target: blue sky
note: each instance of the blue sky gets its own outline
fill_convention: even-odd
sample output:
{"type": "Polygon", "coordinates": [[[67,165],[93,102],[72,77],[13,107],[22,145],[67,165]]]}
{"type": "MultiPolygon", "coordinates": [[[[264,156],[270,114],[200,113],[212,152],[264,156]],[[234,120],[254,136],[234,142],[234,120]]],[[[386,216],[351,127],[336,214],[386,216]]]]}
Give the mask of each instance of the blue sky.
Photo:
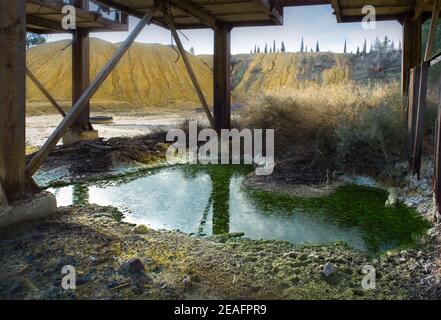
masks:
{"type": "MultiPolygon", "coordinates": [[[[265,43],[272,44],[275,39],[279,47],[283,40],[288,51],[299,51],[302,36],[308,48],[314,47],[319,40],[321,51],[342,52],[345,39],[348,44],[348,52],[357,50],[357,46],[362,47],[365,37],[370,44],[377,37],[383,38],[386,34],[398,44],[402,37],[402,26],[397,22],[376,22],[376,30],[364,30],[360,23],[348,23],[338,24],[332,10],[331,6],[326,5],[322,6],[296,7],[285,8],[284,25],[271,27],[235,28],[232,32],[232,54],[249,53],[256,43],[263,49],[265,43]]],[[[197,54],[211,54],[213,50],[213,32],[209,30],[185,30],[184,33],[190,40],[182,39],[186,48],[194,47],[197,54]]],[[[136,41],[146,43],[158,43],[167,45],[171,43],[170,32],[157,26],[149,26],[142,32],[136,41]]],[[[105,33],[91,34],[96,37],[112,42],[122,42],[127,36],[126,31],[116,33],[105,33]]],[[[49,41],[54,41],[69,38],[69,35],[53,35],[49,37],[49,41]]],[[[136,19],[132,18],[129,26],[133,28],[136,23],[136,19]]]]}

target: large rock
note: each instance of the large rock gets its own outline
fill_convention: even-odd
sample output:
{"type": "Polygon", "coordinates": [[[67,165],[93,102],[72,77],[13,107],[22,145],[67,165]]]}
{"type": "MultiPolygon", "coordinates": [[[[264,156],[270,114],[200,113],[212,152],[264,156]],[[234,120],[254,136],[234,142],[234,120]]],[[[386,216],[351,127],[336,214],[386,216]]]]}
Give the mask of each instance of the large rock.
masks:
{"type": "Polygon", "coordinates": [[[143,263],[139,258],[134,258],[136,259],[132,259],[122,264],[121,268],[121,272],[125,274],[133,275],[137,275],[141,274],[145,271],[145,267],[143,263]]]}
{"type": "Polygon", "coordinates": [[[332,263],[328,262],[324,265],[323,274],[326,276],[324,277],[328,277],[335,273],[336,273],[337,269],[336,268],[332,263]]]}
{"type": "Polygon", "coordinates": [[[392,188],[390,189],[389,190],[389,196],[385,204],[386,207],[393,207],[397,205],[398,203],[398,195],[397,191],[393,188],[392,188]]]}

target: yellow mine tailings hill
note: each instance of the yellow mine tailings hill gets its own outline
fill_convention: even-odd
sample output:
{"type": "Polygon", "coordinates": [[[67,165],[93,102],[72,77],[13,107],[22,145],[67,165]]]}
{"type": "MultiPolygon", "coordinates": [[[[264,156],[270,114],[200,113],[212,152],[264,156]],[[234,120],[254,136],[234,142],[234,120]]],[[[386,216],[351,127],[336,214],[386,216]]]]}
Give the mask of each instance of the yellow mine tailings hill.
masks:
{"type": "MultiPolygon", "coordinates": [[[[92,100],[93,110],[129,111],[153,108],[180,108],[191,109],[198,108],[200,104],[182,60],[171,46],[135,43],[108,78],[92,100]]],[[[233,98],[235,102],[245,102],[259,94],[272,93],[282,90],[301,89],[312,82],[325,85],[350,79],[360,80],[374,77],[384,69],[371,70],[372,66],[383,63],[372,55],[363,57],[346,54],[322,53],[278,53],[273,54],[237,55],[232,58],[233,98]]],[[[66,108],[70,108],[71,90],[71,52],[70,41],[60,41],[45,44],[29,49],[27,55],[27,65],[53,96],[66,108]]],[[[208,101],[212,101],[213,94],[212,73],[212,56],[194,56],[190,55],[190,59],[205,95],[208,101]]],[[[119,45],[91,38],[91,76],[95,77],[112,55],[119,45]]],[[[28,78],[27,87],[28,114],[54,113],[53,109],[32,82],[28,78]]],[[[386,68],[389,72],[399,68],[399,60],[389,56],[390,61],[398,61],[398,65],[386,68]]]]}
{"type": "MultiPolygon", "coordinates": [[[[132,108],[153,107],[193,107],[199,104],[189,77],[186,72],[181,58],[177,63],[178,54],[170,47],[166,46],[135,43],[107,79],[92,100],[93,104],[103,107],[108,106],[112,109],[118,108],[122,111],[128,111],[132,108]]],[[[70,41],[59,41],[61,42],[48,43],[29,49],[27,56],[27,65],[53,96],[64,105],[68,106],[71,98],[71,47],[67,47],[70,41]]],[[[91,78],[95,76],[109,60],[119,45],[96,39],[91,40],[91,78]]],[[[212,99],[212,81],[211,70],[202,62],[191,55],[190,59],[207,99],[212,99]]],[[[29,108],[37,108],[46,101],[35,85],[28,78],[27,83],[27,97],[29,108]]],[[[46,108],[40,110],[44,112],[46,108]]]]}

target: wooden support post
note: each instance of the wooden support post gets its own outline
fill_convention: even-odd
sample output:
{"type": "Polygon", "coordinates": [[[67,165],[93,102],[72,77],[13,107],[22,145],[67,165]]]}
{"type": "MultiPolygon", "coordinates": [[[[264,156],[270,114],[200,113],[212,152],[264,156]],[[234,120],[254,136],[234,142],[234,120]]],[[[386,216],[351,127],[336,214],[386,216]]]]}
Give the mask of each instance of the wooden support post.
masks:
{"type": "Polygon", "coordinates": [[[31,161],[26,168],[26,172],[29,177],[33,175],[47,158],[58,142],[82,111],[84,107],[97,91],[133,43],[137,37],[147,24],[150,24],[154,13],[156,10],[152,7],[143,17],[124,43],[119,47],[110,60],[103,69],[92,82],[89,87],[85,90],[79,100],[75,104],[63,120],[31,161]]]}
{"type": "Polygon", "coordinates": [[[435,0],[434,3],[432,15],[431,26],[427,42],[424,60],[421,66],[420,78],[419,93],[416,125],[412,161],[412,172],[420,177],[422,155],[422,151],[424,140],[424,134],[425,130],[424,125],[424,121],[426,109],[427,91],[430,62],[428,62],[431,57],[435,40],[440,10],[439,3],[440,0],[435,0]]]}
{"type": "Polygon", "coordinates": [[[173,37],[175,41],[176,45],[185,65],[196,92],[204,109],[210,124],[213,129],[214,127],[214,120],[212,115],[208,104],[192,67],[186,51],[183,46],[172,19],[168,12],[164,11],[163,12],[165,20],[171,31],[173,37]]]}
{"type": "Polygon", "coordinates": [[[413,22],[413,15],[409,13],[403,15],[403,21],[402,19],[403,29],[403,39],[402,62],[402,93],[403,97],[407,97],[409,95],[410,77],[410,70],[421,63],[422,31],[422,22],[421,18],[420,18],[413,22]]]}
{"type": "Polygon", "coordinates": [[[416,174],[420,176],[421,163],[422,153],[422,149],[424,141],[424,122],[426,107],[427,92],[428,78],[428,74],[430,63],[425,61],[421,66],[420,83],[419,87],[419,91],[418,104],[416,114],[416,124],[414,144],[413,148],[412,165],[412,173],[416,174]]]}
{"type": "Polygon", "coordinates": [[[434,212],[435,210],[435,219],[439,219],[441,211],[441,100],[438,105],[438,115],[436,121],[435,139],[434,162],[434,169],[433,186],[435,205],[434,212]]]}
{"type": "MultiPolygon", "coordinates": [[[[75,104],[89,85],[90,81],[90,42],[88,29],[77,29],[73,36],[72,49],[72,105],[75,104]]],[[[79,133],[94,130],[90,122],[90,101],[87,101],[82,111],[75,120],[71,128],[75,132],[79,133]]],[[[77,0],[73,3],[76,7],[87,10],[89,9],[89,0],[77,0]]]]}
{"type": "Polygon", "coordinates": [[[36,77],[28,68],[26,68],[26,72],[28,76],[41,92],[49,101],[60,114],[63,118],[67,115],[61,107],[50,94],[47,90],[36,77]]]}
{"type": "Polygon", "coordinates": [[[408,123],[408,151],[410,163],[412,166],[413,152],[413,148],[415,140],[415,135],[417,115],[417,111],[419,96],[420,75],[421,67],[417,66],[411,70],[410,77],[409,99],[409,104],[407,117],[408,123]]]}
{"type": "Polygon", "coordinates": [[[5,194],[9,201],[19,200],[25,197],[26,187],[25,170],[25,97],[26,87],[25,83],[26,71],[25,73],[26,59],[25,40],[26,28],[25,0],[17,0],[13,1],[0,1],[0,58],[0,178],[5,194]]]}
{"type": "Polygon", "coordinates": [[[214,47],[214,64],[213,68],[214,72],[214,113],[215,129],[219,132],[223,129],[230,129],[231,125],[231,54],[230,50],[231,46],[231,26],[226,23],[219,23],[218,28],[214,33],[215,34],[214,47]]]}

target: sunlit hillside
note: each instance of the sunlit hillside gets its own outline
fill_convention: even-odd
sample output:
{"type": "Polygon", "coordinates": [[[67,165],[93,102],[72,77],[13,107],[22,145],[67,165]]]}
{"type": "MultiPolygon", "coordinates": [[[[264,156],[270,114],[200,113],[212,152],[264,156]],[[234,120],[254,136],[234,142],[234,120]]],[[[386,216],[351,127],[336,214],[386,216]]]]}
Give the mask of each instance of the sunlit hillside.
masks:
{"type": "MultiPolygon", "coordinates": [[[[393,52],[380,56],[374,53],[363,56],[352,54],[338,54],[326,52],[318,53],[288,53],[235,55],[232,59],[232,73],[233,99],[235,103],[250,103],[250,97],[256,97],[262,94],[272,94],[289,90],[303,90],[312,84],[326,86],[354,80],[358,82],[365,82],[369,79],[398,79],[400,70],[400,52],[393,52]]],[[[170,46],[135,43],[92,100],[95,110],[129,111],[150,108],[184,108],[188,110],[195,109],[200,105],[182,61],[176,51],[170,46]]],[[[70,106],[71,84],[71,51],[68,40],[40,45],[28,50],[28,66],[61,104],[66,107],[70,106]]],[[[208,101],[212,101],[212,57],[207,55],[195,56],[190,55],[191,62],[208,101]]],[[[118,45],[92,38],[91,73],[94,77],[109,59],[118,45]]],[[[32,82],[28,81],[27,97],[29,114],[36,114],[54,112],[48,103],[32,82]]]]}
{"type": "MultiPolygon", "coordinates": [[[[147,107],[181,107],[194,108],[198,103],[197,97],[194,93],[190,79],[186,72],[182,59],[175,63],[179,55],[170,47],[159,45],[150,45],[135,43],[121,61],[97,93],[92,101],[94,106],[125,111],[147,107]]],[[[68,40],[59,42],[49,43],[28,50],[28,66],[54,97],[64,104],[68,104],[71,94],[71,51],[68,40]]],[[[94,77],[103,67],[110,58],[118,45],[92,38],[91,45],[91,76],[94,77]]],[[[191,56],[191,62],[205,94],[208,99],[212,99],[212,79],[210,69],[196,58],[191,56]]],[[[45,105],[46,100],[32,82],[28,80],[27,98],[30,111],[39,106],[45,105]]],[[[37,108],[41,110],[53,111],[49,108],[37,108]]]]}

